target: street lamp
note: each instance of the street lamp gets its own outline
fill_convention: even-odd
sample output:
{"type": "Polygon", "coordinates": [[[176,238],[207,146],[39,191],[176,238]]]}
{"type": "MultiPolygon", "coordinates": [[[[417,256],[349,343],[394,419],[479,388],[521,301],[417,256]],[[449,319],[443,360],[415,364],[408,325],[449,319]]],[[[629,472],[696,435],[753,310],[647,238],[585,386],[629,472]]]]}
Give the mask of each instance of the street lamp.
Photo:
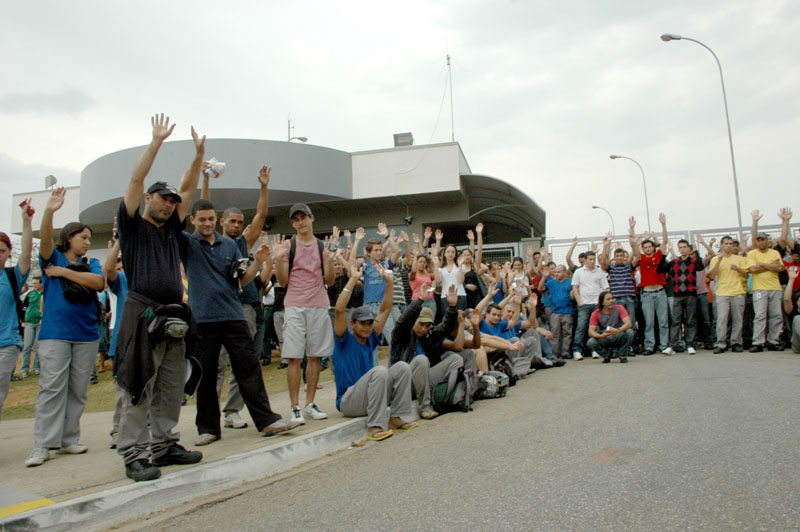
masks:
{"type": "Polygon", "coordinates": [[[739,193],[738,181],[737,177],[729,116],[726,92],[721,64],[717,56],[713,50],[705,44],[698,40],[680,35],[666,33],[661,35],[661,40],[668,42],[674,40],[685,40],[693,42],[700,45],[712,54],[718,66],[720,76],[728,136],[731,158],[736,203],[736,207],[739,230],[739,237],[743,239],[743,229],[739,193]]]}
{"type": "Polygon", "coordinates": [[[291,142],[293,140],[298,140],[304,143],[308,141],[308,138],[303,136],[292,136],[292,132],[294,128],[294,125],[290,118],[287,118],[287,142],[291,142]]]}
{"type": "Polygon", "coordinates": [[[646,185],[645,174],[643,169],[641,165],[633,158],[621,155],[612,155],[608,156],[613,160],[618,159],[626,159],[631,161],[638,166],[641,172],[643,181],[644,190],[644,194],[646,206],[647,218],[648,232],[651,232],[650,219],[649,202],[648,198],[646,185]]]}
{"type": "Polygon", "coordinates": [[[609,217],[611,221],[613,235],[616,237],[616,232],[614,223],[613,218],[610,212],[606,209],[600,206],[594,205],[593,204],[592,209],[598,209],[604,211],[609,217]]]}

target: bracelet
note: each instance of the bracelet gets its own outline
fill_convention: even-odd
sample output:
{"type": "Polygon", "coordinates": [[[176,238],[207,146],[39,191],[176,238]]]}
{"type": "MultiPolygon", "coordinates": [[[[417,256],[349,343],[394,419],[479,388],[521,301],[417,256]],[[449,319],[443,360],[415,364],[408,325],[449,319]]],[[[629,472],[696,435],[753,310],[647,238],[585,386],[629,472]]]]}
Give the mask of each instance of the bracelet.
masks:
{"type": "Polygon", "coordinates": [[[342,289],[342,292],[352,293],[353,292],[349,289],[345,287],[345,288],[342,289]]]}

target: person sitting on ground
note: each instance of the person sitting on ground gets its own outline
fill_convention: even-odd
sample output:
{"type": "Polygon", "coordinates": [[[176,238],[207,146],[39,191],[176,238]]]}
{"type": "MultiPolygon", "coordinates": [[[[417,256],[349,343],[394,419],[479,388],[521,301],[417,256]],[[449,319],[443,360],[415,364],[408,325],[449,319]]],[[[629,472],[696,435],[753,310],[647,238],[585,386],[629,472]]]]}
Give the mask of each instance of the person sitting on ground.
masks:
{"type": "Polygon", "coordinates": [[[634,336],[632,329],[632,322],[624,306],[616,304],[613,294],[609,291],[603,291],[598,298],[599,309],[593,312],[590,318],[588,333],[590,337],[588,344],[592,350],[597,351],[603,358],[603,363],[610,362],[612,354],[616,354],[621,363],[626,363],[629,349],[634,336]]]}
{"type": "Polygon", "coordinates": [[[800,276],[800,269],[791,266],[787,271],[789,281],[784,290],[784,309],[788,317],[790,326],[791,346],[793,353],[800,353],[800,291],[793,291],[793,285],[800,276]]]}
{"type": "Polygon", "coordinates": [[[457,310],[458,298],[455,284],[451,284],[450,289],[446,294],[447,310],[441,323],[434,325],[434,313],[428,308],[423,308],[422,303],[431,288],[425,284],[420,288],[421,298],[411,302],[399,319],[393,332],[390,353],[390,366],[400,362],[409,364],[412,374],[412,389],[419,402],[420,417],[431,420],[439,415],[431,406],[431,387],[443,381],[451,371],[463,366],[464,362],[458,354],[452,352],[444,354],[439,353],[438,345],[457,324],[457,310]]]}
{"type": "MultiPolygon", "coordinates": [[[[477,359],[479,353],[473,349],[480,350],[481,346],[479,328],[478,330],[477,336],[470,335],[470,340],[467,344],[465,330],[467,320],[465,318],[466,311],[458,310],[457,325],[455,329],[448,334],[448,337],[443,340],[440,345],[441,352],[445,355],[448,351],[457,353],[461,357],[464,362],[464,368],[472,370],[478,376],[480,370],[477,359]]],[[[485,358],[487,353],[483,352],[482,355],[484,359],[482,362],[483,367],[488,368],[488,362],[485,358]]],[[[470,318],[476,313],[468,309],[470,318]]],[[[480,315],[477,313],[477,325],[479,327],[480,315]]]]}
{"type": "Polygon", "coordinates": [[[392,273],[378,264],[376,270],[386,282],[383,299],[376,316],[367,304],[352,311],[349,329],[347,322],[346,309],[353,290],[364,274],[358,266],[351,266],[349,279],[336,301],[334,319],[335,342],[333,355],[334,371],[337,392],[336,407],[346,417],[367,416],[367,440],[380,441],[392,436],[394,430],[405,430],[416,427],[416,423],[404,421],[412,415],[411,392],[411,367],[405,362],[399,361],[388,368],[374,363],[373,353],[380,343],[380,336],[391,309],[393,296],[392,273]],[[391,406],[391,418],[386,411],[391,406]]]}

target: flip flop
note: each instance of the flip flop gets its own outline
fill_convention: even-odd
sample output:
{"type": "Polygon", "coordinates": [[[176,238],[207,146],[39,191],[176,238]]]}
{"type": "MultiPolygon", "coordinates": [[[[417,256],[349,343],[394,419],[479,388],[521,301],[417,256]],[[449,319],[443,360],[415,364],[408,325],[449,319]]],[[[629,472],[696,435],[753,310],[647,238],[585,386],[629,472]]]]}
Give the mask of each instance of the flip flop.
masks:
{"type": "Polygon", "coordinates": [[[387,439],[393,435],[393,431],[391,430],[376,432],[367,436],[367,439],[373,441],[381,441],[387,439]]]}
{"type": "Polygon", "coordinates": [[[418,423],[414,422],[408,422],[399,426],[392,429],[392,430],[401,432],[416,428],[419,426],[418,423]]]}

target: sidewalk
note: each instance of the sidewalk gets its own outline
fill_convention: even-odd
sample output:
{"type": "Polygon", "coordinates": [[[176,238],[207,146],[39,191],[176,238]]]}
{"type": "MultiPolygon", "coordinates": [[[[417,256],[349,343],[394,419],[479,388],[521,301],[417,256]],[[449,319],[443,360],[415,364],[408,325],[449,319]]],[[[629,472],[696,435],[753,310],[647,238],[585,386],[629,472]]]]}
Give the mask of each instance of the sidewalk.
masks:
{"type": "MultiPolygon", "coordinates": [[[[202,450],[204,457],[198,465],[162,467],[162,478],[156,481],[135,483],[126,477],[122,460],[115,450],[109,449],[112,412],[86,413],[81,420],[81,443],[89,447],[89,452],[81,455],[61,455],[51,451],[51,459],[41,466],[28,468],[23,463],[32,447],[33,419],[3,421],[0,425],[3,441],[3,452],[0,456],[0,530],[15,530],[32,526],[39,530],[96,529],[173,505],[197,495],[223,489],[270,475],[325,454],[348,447],[349,443],[363,438],[366,433],[366,418],[344,418],[335,408],[335,383],[329,380],[316,395],[315,402],[330,418],[319,421],[306,419],[306,424],[287,434],[265,438],[255,430],[246,408],[240,414],[250,425],[244,429],[222,428],[222,440],[202,448],[193,445],[197,436],[194,405],[183,406],[178,429],[181,435],[180,443],[189,449],[202,450]],[[174,489],[183,486],[191,487],[187,490],[174,489]]],[[[274,410],[288,419],[290,406],[287,392],[269,396],[274,410]]],[[[299,399],[304,402],[303,392],[299,399]]]]}

